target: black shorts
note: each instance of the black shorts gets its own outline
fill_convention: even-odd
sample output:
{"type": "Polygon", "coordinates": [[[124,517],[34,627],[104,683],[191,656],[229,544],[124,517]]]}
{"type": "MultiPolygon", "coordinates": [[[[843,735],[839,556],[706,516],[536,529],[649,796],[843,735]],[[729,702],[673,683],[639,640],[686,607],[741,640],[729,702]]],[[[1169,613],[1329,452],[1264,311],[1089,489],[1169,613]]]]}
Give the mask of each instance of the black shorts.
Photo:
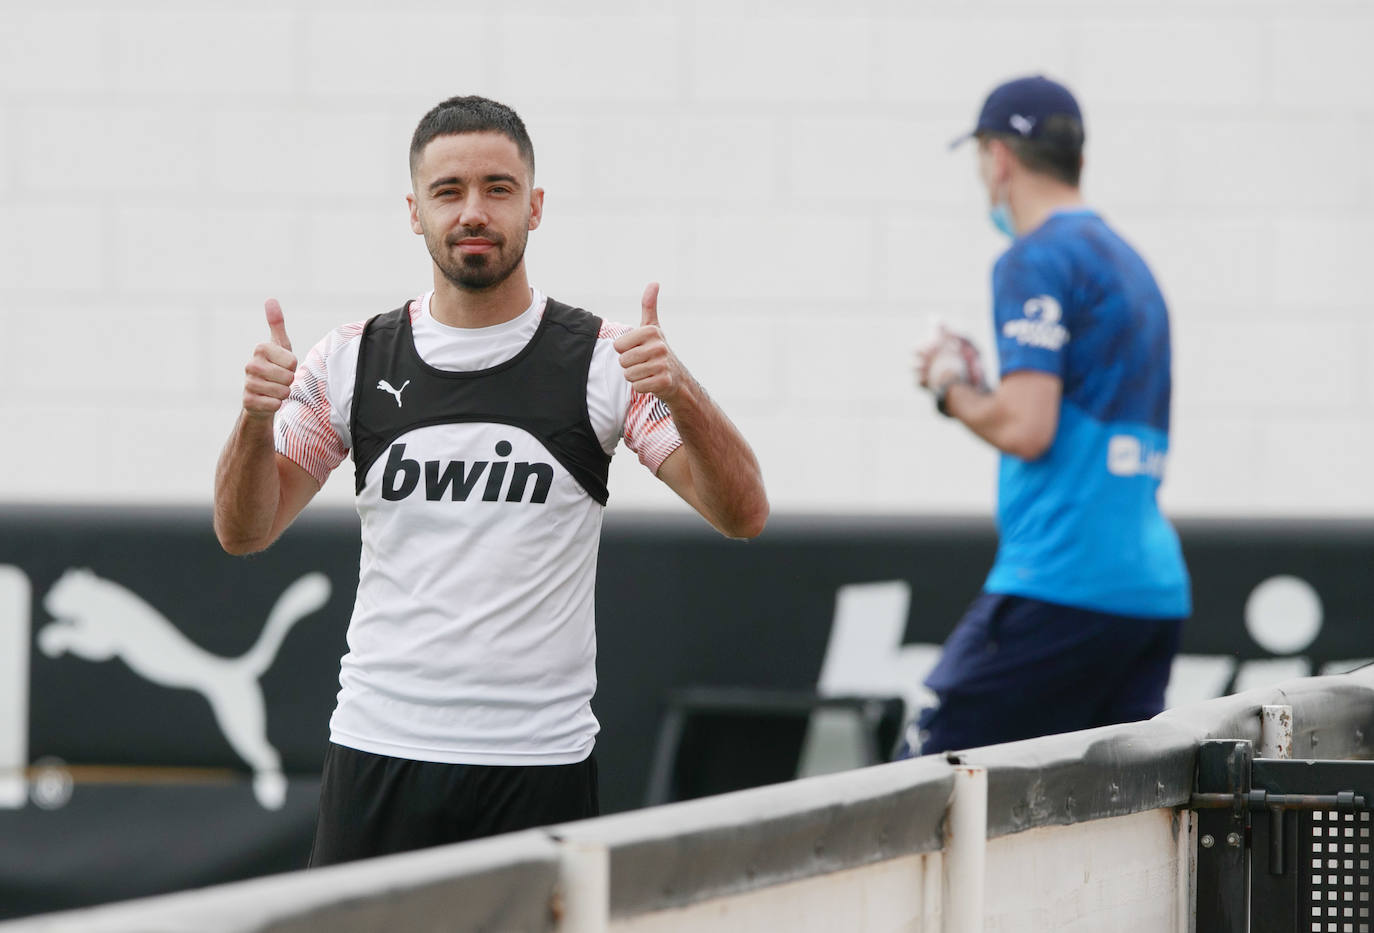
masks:
{"type": "Polygon", "coordinates": [[[309,864],[313,867],[445,844],[591,817],[600,814],[595,756],[569,765],[493,766],[434,763],[377,755],[331,743],[326,751],[317,826],[309,864]]]}

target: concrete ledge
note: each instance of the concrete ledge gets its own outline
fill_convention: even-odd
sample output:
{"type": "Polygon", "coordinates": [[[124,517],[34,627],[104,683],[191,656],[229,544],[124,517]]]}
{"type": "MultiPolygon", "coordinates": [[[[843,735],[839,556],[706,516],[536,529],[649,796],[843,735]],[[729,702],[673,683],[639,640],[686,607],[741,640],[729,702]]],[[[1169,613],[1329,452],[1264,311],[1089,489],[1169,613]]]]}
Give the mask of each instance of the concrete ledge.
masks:
{"type": "Polygon", "coordinates": [[[943,819],[953,785],[952,769],[943,759],[930,757],[765,787],[551,828],[554,837],[583,846],[600,845],[608,851],[610,874],[610,916],[614,918],[685,905],[699,901],[941,848],[943,819]]]}
{"type": "Polygon", "coordinates": [[[558,847],[543,833],[535,830],[481,841],[430,849],[339,866],[287,874],[97,908],[51,914],[0,925],[6,933],[245,933],[302,933],[324,930],[334,933],[374,933],[378,930],[435,931],[492,930],[546,933],[554,929],[553,900],[559,877],[558,847]]]}

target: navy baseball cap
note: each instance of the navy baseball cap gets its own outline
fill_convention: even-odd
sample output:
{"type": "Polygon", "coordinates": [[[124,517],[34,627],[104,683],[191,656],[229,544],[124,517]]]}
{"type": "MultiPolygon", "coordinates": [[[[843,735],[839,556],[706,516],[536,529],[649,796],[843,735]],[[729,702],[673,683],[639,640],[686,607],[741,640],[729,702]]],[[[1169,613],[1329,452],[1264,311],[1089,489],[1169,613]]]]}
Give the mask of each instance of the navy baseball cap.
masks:
{"type": "Polygon", "coordinates": [[[952,148],[982,133],[999,133],[1017,135],[1030,139],[1040,138],[1048,119],[1056,115],[1070,116],[1082,126],[1082,115],[1073,94],[1064,86],[1041,75],[1015,79],[1002,84],[993,90],[984,102],[974,130],[956,139],[950,144],[952,148]]]}

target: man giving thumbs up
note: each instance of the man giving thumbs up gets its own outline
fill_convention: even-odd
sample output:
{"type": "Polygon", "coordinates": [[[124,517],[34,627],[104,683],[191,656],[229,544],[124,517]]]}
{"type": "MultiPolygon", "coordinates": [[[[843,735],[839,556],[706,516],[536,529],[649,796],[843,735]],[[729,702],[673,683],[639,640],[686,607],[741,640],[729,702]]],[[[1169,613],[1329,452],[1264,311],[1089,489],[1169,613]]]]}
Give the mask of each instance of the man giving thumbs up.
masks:
{"type": "Polygon", "coordinates": [[[419,122],[410,147],[409,223],[432,257],[433,288],[390,312],[337,328],[296,364],[278,303],[266,303],[269,342],[257,346],[246,368],[243,408],[217,469],[215,527],[223,547],[234,554],[262,550],[275,540],[343,460],[350,455],[363,539],[359,584],[330,732],[312,864],[327,864],[581,818],[599,812],[594,742],[599,727],[590,707],[595,686],[594,577],[610,457],[622,438],[644,465],[725,535],[747,539],[761,532],[769,511],[759,468],[748,444],[671,351],[658,324],[658,284],[645,289],[638,328],[611,324],[531,288],[524,261],[526,238],[541,222],[545,192],[534,185],[534,152],[522,120],[506,106],[478,96],[443,101],[419,122]]]}

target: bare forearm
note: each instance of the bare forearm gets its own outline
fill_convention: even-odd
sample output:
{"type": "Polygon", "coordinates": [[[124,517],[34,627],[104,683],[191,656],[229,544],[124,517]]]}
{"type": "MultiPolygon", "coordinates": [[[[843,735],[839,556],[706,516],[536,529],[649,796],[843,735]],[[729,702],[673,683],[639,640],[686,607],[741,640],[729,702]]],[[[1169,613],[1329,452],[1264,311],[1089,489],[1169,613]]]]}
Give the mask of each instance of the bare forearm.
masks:
{"type": "Polygon", "coordinates": [[[945,400],[945,410],[953,417],[960,421],[976,435],[999,449],[1003,449],[1001,433],[1005,427],[1005,419],[1000,418],[995,396],[989,392],[966,384],[956,384],[949,387],[945,400]]]}
{"type": "Polygon", "coordinates": [[[272,418],[255,417],[242,412],[220,456],[216,471],[214,521],[215,532],[223,548],[230,553],[241,554],[260,550],[270,543],[281,497],[280,483],[272,434],[272,418]]]}
{"type": "Polygon", "coordinates": [[[246,366],[242,411],[216,467],[214,529],[221,545],[228,553],[241,554],[262,550],[272,543],[320,488],[319,480],[275,451],[273,432],[274,417],[290,394],[298,364],[285,329],[284,316],[277,299],[269,299],[263,304],[271,341],[258,344],[246,366]]]}
{"type": "Polygon", "coordinates": [[[669,349],[659,327],[657,307],[658,283],[649,283],[641,300],[641,325],[621,335],[613,343],[628,383],[635,392],[657,397],[669,409],[683,444],[658,467],[658,476],[717,529],[729,537],[749,538],[761,533],[768,516],[768,505],[757,461],[745,439],[669,349]]]}
{"type": "Polygon", "coordinates": [[[753,538],[762,531],[770,511],[759,465],[750,446],[730,420],[695,380],[690,379],[669,407],[676,427],[683,441],[682,452],[687,459],[694,489],[699,500],[698,507],[711,524],[728,537],[753,538]]]}
{"type": "Polygon", "coordinates": [[[1043,455],[1052,443],[1057,426],[1058,396],[1058,381],[1051,383],[1037,376],[1033,378],[1046,383],[1033,394],[1028,393],[1025,378],[1013,385],[1005,381],[994,391],[990,392],[967,384],[955,384],[949,387],[944,406],[949,414],[962,422],[976,435],[1000,451],[1030,462],[1043,455]]]}

